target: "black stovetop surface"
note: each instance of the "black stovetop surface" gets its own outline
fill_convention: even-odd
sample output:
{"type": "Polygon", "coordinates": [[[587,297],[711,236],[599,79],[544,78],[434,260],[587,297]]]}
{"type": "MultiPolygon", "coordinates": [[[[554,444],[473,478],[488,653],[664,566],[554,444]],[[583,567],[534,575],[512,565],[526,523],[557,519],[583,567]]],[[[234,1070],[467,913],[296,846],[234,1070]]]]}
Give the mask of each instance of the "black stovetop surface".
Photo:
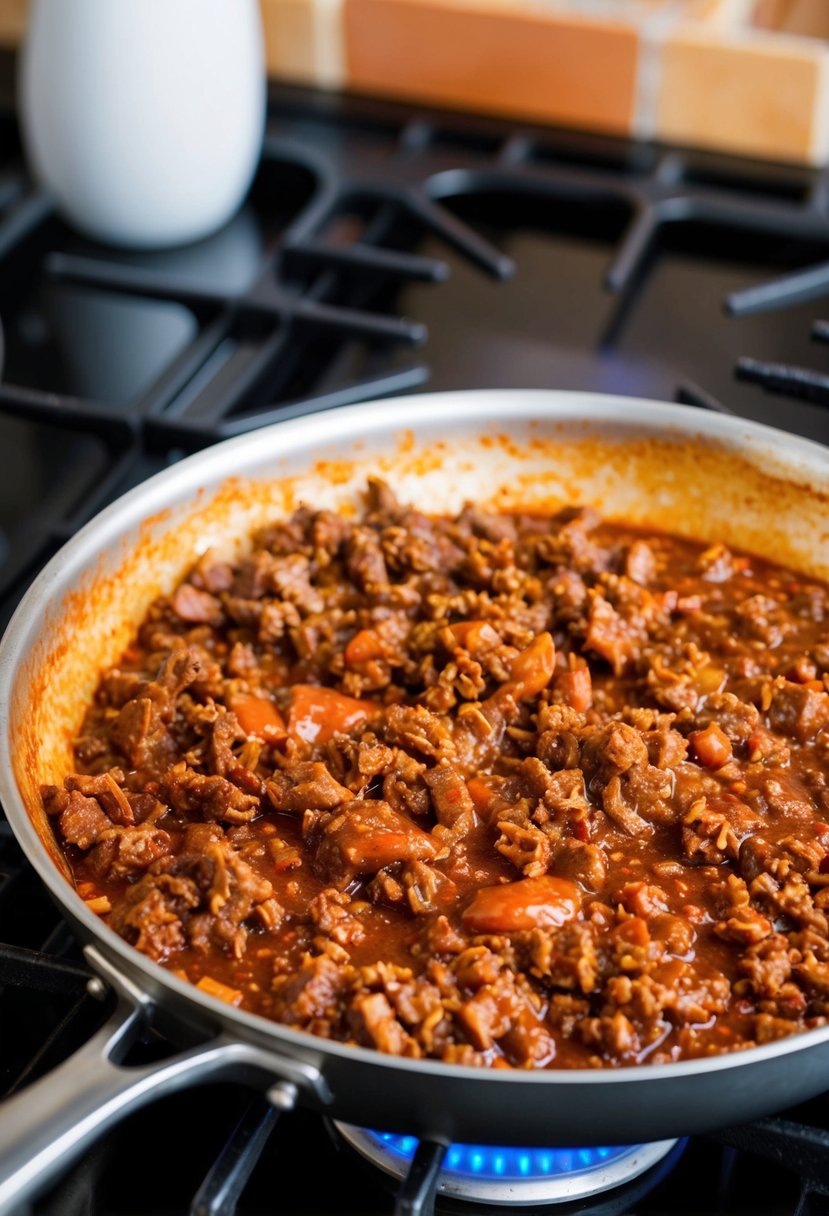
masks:
{"type": "MultiPolygon", "coordinates": [[[[193,247],[154,254],[128,254],[97,246],[67,229],[25,174],[13,113],[0,114],[0,320],[4,345],[0,387],[0,624],[48,557],[106,502],[187,452],[269,421],[365,399],[427,389],[534,387],[607,391],[721,409],[821,440],[829,441],[829,379],[821,318],[829,315],[829,174],[806,169],[769,165],[281,87],[273,89],[263,159],[247,203],[226,229],[193,247]]],[[[261,1097],[239,1085],[215,1084],[160,1100],[114,1127],[33,1204],[32,1216],[175,1216],[189,1212],[247,1216],[393,1212],[395,1187],[344,1146],[321,1119],[300,1109],[272,1126],[261,1097]],[[266,1144],[240,1197],[209,1200],[201,1186],[229,1143],[234,1152],[258,1132],[266,1144]]],[[[625,1191],[563,1211],[692,1216],[715,1212],[769,1216],[829,1213],[829,1093],[805,1107],[735,1136],[692,1139],[670,1171],[658,1168],[625,1191]]],[[[80,950],[0,817],[0,1091],[11,1091],[53,1066],[96,1027],[101,1009],[85,992],[80,950]]]]}

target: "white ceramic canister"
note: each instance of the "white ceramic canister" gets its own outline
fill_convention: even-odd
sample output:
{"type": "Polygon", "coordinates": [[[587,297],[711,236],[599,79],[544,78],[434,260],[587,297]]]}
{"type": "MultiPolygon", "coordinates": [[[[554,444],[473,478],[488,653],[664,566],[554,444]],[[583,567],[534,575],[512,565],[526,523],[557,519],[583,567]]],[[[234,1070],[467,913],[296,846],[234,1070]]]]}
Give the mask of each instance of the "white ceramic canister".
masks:
{"type": "Polygon", "coordinates": [[[63,216],[81,231],[101,241],[134,248],[160,248],[196,240],[218,227],[235,212],[249,187],[261,149],[266,103],[266,81],[259,0],[33,0],[20,63],[18,104],[24,148],[33,174],[52,193],[63,216]]]}

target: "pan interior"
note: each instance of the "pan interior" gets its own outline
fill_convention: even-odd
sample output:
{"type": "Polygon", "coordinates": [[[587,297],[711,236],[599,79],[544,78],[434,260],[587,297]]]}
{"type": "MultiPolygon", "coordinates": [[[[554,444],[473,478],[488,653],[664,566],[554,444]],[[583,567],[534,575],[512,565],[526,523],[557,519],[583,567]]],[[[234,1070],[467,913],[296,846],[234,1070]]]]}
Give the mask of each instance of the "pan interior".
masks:
{"type": "MultiPolygon", "coordinates": [[[[185,1004],[174,977],[117,937],[76,895],[40,800],[40,783],[60,784],[73,766],[72,743],[102,668],[117,662],[154,597],[170,590],[206,549],[235,556],[250,530],[287,516],[302,502],[353,514],[369,475],[383,477],[399,497],[428,512],[455,512],[468,500],[502,509],[553,510],[572,503],[593,506],[603,515],[768,554],[814,577],[828,578],[829,451],[781,433],[660,403],[569,393],[502,392],[437,394],[342,410],[320,434],[319,419],[288,422],[196,454],[132,492],[90,523],[48,565],[25,596],[0,646],[0,704],[7,713],[0,736],[0,793],[11,827],[48,886],[73,920],[110,961],[180,1013],[185,1004]]],[[[244,1037],[283,1045],[282,1030],[195,991],[186,1001],[187,1016],[215,1017],[244,1037]]],[[[380,1109],[368,1115],[351,1096],[339,1113],[361,1122],[384,1118],[380,1109]]],[[[289,1043],[340,1068],[339,1048],[289,1043]]],[[[586,1139],[617,1135],[605,1115],[602,1132],[591,1115],[586,1139]]],[[[786,1055],[791,1048],[779,1044],[758,1049],[761,1060],[786,1055]]],[[[807,1073],[791,1099],[820,1087],[815,1075],[807,1073]]],[[[413,1092],[423,1073],[399,1065],[395,1079],[410,1077],[413,1092]]],[[[406,1126],[433,1127],[431,1109],[406,1126]]],[[[638,1135],[660,1135],[665,1124],[659,1119],[638,1135]]],[[[397,1097],[388,1097],[388,1125],[394,1125],[397,1097]]],[[[717,1072],[719,1061],[709,1060],[704,1072],[717,1072]]],[[[521,1077],[529,1086],[551,1078],[521,1077]]],[[[507,1078],[490,1076],[495,1091],[507,1078]]],[[[608,1086],[623,1095],[626,1086],[608,1086]]]]}
{"type": "MultiPolygon", "coordinates": [[[[654,1167],[678,1146],[681,1153],[685,1142],[673,1139],[640,1145],[569,1148],[529,1148],[466,1144],[452,1144],[447,1149],[438,1185],[438,1192],[454,1199],[491,1205],[532,1206],[573,1202],[621,1187],[654,1167]]],[[[418,1138],[374,1131],[337,1122],[334,1127],[353,1148],[380,1169],[399,1180],[406,1175],[418,1146],[418,1138]]]]}

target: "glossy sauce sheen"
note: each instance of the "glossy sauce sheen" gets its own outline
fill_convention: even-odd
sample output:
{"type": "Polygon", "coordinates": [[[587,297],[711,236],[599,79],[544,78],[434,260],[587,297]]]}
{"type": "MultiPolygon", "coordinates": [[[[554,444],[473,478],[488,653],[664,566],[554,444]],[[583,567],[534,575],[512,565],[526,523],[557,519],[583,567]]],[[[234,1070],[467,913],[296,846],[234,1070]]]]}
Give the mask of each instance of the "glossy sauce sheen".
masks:
{"type": "Polygon", "coordinates": [[[118,669],[104,673],[76,743],[77,772],[42,795],[83,897],[130,943],[211,994],[296,1029],[394,1054],[495,1067],[601,1067],[718,1054],[824,1024],[829,1006],[829,590],[764,559],[604,521],[576,508],[550,517],[491,514],[469,507],[454,519],[433,519],[400,503],[377,481],[357,522],[307,508],[255,536],[251,555],[234,568],[207,554],[173,595],[157,601],[118,669]]]}

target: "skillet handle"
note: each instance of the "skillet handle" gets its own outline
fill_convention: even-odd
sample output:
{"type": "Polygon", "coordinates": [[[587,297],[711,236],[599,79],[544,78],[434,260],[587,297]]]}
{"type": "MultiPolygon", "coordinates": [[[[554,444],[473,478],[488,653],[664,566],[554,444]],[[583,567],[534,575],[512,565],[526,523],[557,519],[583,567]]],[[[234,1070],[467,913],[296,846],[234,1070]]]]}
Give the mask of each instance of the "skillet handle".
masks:
{"type": "MultiPolygon", "coordinates": [[[[266,1088],[268,1100],[279,1109],[289,1110],[297,1103],[300,1088],[311,1088],[317,1101],[331,1100],[324,1080],[316,1069],[222,1036],[161,1061],[139,1066],[125,1066],[119,1063],[138,1033],[146,1014],[146,1002],[129,998],[122,985],[115,1011],[97,1033],[58,1067],[5,1102],[1,1106],[3,1130],[0,1139],[0,1216],[26,1209],[26,1202],[93,1141],[102,1130],[151,1099],[193,1084],[230,1075],[236,1080],[252,1080],[266,1088]]],[[[103,991],[100,980],[92,979],[93,992],[103,991]]]]}

